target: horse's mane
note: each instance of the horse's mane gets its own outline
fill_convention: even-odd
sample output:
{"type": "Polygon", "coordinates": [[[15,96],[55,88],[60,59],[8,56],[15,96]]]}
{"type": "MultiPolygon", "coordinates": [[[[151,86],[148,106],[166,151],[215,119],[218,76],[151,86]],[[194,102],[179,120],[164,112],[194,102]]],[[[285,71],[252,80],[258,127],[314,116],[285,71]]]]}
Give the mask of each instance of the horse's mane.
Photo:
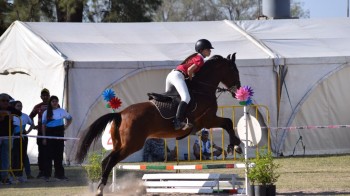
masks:
{"type": "Polygon", "coordinates": [[[218,64],[217,62],[223,60],[225,60],[225,58],[220,55],[214,55],[206,61],[198,73],[195,74],[197,75],[193,78],[199,79],[203,77],[209,77],[210,73],[213,72],[218,64]]]}

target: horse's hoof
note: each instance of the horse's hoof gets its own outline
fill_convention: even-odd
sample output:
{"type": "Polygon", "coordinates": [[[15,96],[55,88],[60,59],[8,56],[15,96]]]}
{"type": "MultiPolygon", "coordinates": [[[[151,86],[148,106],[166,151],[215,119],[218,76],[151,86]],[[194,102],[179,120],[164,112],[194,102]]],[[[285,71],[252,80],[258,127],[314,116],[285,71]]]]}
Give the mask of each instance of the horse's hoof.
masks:
{"type": "Polygon", "coordinates": [[[234,149],[236,153],[241,154],[243,153],[242,148],[239,146],[234,146],[234,149]]]}
{"type": "Polygon", "coordinates": [[[103,184],[99,184],[96,194],[96,196],[103,196],[103,191],[104,185],[103,184]]]}

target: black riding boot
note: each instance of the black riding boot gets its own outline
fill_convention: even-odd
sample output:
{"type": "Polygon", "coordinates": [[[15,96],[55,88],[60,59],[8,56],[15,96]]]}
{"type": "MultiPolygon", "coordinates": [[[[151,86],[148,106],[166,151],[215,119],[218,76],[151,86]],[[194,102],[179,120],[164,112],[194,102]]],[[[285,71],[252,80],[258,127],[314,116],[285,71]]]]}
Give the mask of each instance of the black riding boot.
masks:
{"type": "Polygon", "coordinates": [[[174,126],[175,130],[179,130],[181,129],[185,130],[193,126],[193,125],[189,123],[187,124],[184,122],[183,121],[185,117],[187,106],[188,104],[185,102],[181,101],[179,105],[177,110],[176,117],[174,120],[174,126]]]}

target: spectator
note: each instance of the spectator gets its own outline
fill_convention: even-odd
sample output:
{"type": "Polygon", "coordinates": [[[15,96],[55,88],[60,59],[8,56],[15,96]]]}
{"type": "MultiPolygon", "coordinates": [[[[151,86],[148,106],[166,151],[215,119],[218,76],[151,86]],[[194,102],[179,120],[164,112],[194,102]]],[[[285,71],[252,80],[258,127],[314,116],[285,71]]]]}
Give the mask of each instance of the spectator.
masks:
{"type": "MultiPolygon", "coordinates": [[[[32,179],[33,177],[31,174],[30,164],[27,152],[28,141],[28,137],[25,136],[32,130],[34,126],[33,122],[27,114],[23,113],[22,114],[19,118],[15,116],[13,117],[14,131],[14,136],[20,136],[22,130],[22,152],[20,149],[21,145],[20,144],[20,138],[15,137],[13,141],[12,158],[12,167],[13,169],[17,169],[21,168],[21,159],[24,166],[27,178],[28,179],[32,179]],[[28,131],[25,130],[26,126],[26,125],[30,125],[28,131]],[[22,128],[20,127],[22,124],[22,128]]],[[[21,101],[13,101],[12,104],[16,110],[21,111],[23,107],[21,101]]],[[[21,171],[15,171],[14,174],[18,179],[21,182],[25,182],[25,179],[23,177],[23,170],[21,171]]]]}
{"type": "MultiPolygon", "coordinates": [[[[33,120],[36,115],[38,115],[38,119],[37,124],[34,128],[35,129],[37,129],[37,134],[38,136],[42,136],[42,116],[43,112],[47,109],[48,101],[50,97],[50,93],[48,89],[44,88],[45,89],[42,89],[40,97],[42,100],[42,102],[34,106],[34,107],[29,116],[32,120],[34,122],[33,120]]],[[[43,177],[43,169],[44,171],[43,162],[43,157],[45,149],[42,144],[42,138],[37,138],[38,152],[38,161],[39,173],[37,176],[37,178],[39,178],[43,177]]]]}
{"type": "Polygon", "coordinates": [[[4,170],[1,173],[1,182],[4,184],[11,184],[11,182],[8,177],[8,173],[9,167],[9,148],[11,148],[9,145],[9,139],[8,137],[13,135],[13,125],[12,118],[10,118],[10,115],[13,114],[20,116],[21,116],[21,112],[13,108],[9,105],[10,97],[10,96],[4,93],[3,93],[1,94],[0,95],[0,150],[1,168],[0,170],[4,170]],[[8,128],[11,126],[11,129],[8,128]]]}
{"type": "MultiPolygon", "coordinates": [[[[209,131],[205,129],[202,129],[201,134],[201,138],[202,144],[201,148],[200,145],[199,140],[197,139],[194,144],[193,147],[194,154],[197,160],[201,159],[200,158],[200,148],[202,149],[202,160],[210,160],[211,158],[211,145],[215,150],[213,153],[214,159],[222,154],[223,150],[223,149],[215,144],[216,143],[211,144],[211,143],[208,137],[209,137],[209,131]]],[[[224,153],[225,158],[227,157],[227,153],[225,150],[224,153]]]]}
{"type": "MultiPolygon", "coordinates": [[[[72,117],[68,112],[63,109],[59,108],[58,101],[59,101],[57,96],[51,96],[49,100],[47,110],[43,113],[42,118],[42,132],[43,136],[65,137],[64,136],[65,129],[70,125],[72,121],[72,117]],[[64,119],[66,119],[66,124],[64,124],[64,119]]],[[[54,161],[55,173],[55,178],[62,180],[67,180],[69,179],[65,176],[64,169],[62,164],[63,160],[64,144],[64,139],[49,139],[43,138],[43,145],[46,149],[44,157],[44,177],[47,182],[52,172],[52,161],[54,161]]]]}
{"type": "MultiPolygon", "coordinates": [[[[143,161],[146,162],[150,161],[155,162],[160,162],[165,161],[165,143],[164,139],[158,138],[150,138],[145,142],[143,154],[143,161]]],[[[171,153],[167,145],[167,160],[173,160],[174,158],[174,153],[171,153]]]]}

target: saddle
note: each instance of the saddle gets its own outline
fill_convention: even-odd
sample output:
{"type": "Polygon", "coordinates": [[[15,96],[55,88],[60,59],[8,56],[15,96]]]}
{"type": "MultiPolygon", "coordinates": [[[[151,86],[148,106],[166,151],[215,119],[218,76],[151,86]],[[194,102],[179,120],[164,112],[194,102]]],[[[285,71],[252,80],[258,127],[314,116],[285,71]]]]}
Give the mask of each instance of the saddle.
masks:
{"type": "MultiPolygon", "coordinates": [[[[162,117],[165,119],[171,119],[175,118],[178,106],[181,100],[181,99],[175,88],[171,88],[171,90],[167,92],[162,94],[154,93],[147,93],[147,94],[149,98],[150,102],[154,104],[162,117]]],[[[194,111],[196,107],[196,103],[195,103],[192,98],[187,109],[186,115],[187,117],[189,113],[194,111]]],[[[191,92],[189,93],[192,94],[191,92]]],[[[190,96],[193,97],[192,95],[190,96]]]]}
{"type": "Polygon", "coordinates": [[[175,118],[177,110],[179,104],[181,99],[180,98],[178,95],[169,95],[169,93],[160,94],[156,93],[147,93],[147,94],[149,97],[150,102],[154,104],[162,117],[165,119],[171,119],[175,118]]]}

